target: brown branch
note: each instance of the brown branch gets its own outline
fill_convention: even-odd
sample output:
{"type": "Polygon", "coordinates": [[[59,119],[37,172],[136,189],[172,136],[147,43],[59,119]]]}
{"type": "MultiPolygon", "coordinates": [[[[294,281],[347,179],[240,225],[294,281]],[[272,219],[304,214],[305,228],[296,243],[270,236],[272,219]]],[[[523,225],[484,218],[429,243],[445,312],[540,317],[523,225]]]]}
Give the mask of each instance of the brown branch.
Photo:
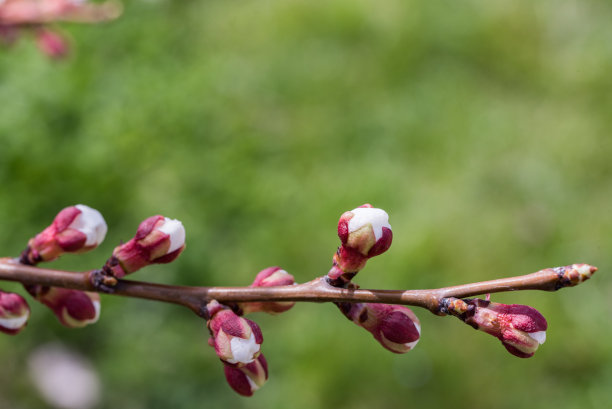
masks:
{"type": "MultiPolygon", "coordinates": [[[[419,290],[375,290],[335,287],[330,285],[324,276],[306,283],[289,286],[267,287],[198,287],[166,285],[120,279],[113,288],[114,295],[147,299],[183,305],[199,315],[204,315],[206,303],[214,299],[222,303],[261,301],[332,302],[358,302],[400,304],[425,308],[436,314],[443,314],[440,310],[442,300],[450,297],[461,298],[490,293],[524,290],[556,291],[561,288],[575,285],[590,278],[597,268],[586,264],[574,264],[568,266],[544,269],[531,274],[437,289],[419,290]]],[[[61,287],[87,291],[100,291],[92,283],[91,272],[72,272],[48,269],[24,265],[12,258],[0,258],[0,280],[14,281],[26,284],[61,287]]]]}

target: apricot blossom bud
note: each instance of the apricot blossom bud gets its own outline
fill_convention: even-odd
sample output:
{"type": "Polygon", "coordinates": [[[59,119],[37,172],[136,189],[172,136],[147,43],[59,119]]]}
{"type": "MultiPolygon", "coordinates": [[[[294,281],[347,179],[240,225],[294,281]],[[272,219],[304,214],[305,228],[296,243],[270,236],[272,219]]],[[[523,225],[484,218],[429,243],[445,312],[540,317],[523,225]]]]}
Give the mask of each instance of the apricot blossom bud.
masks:
{"type": "Polygon", "coordinates": [[[30,309],[25,299],[21,296],[19,294],[0,291],[0,331],[10,335],[15,335],[21,331],[27,324],[30,314],[30,309]]]}
{"type": "Polygon", "coordinates": [[[22,255],[21,261],[27,264],[35,264],[42,261],[51,261],[66,253],[76,253],[88,251],[96,247],[104,240],[107,230],[107,225],[100,212],[85,205],[81,204],[65,208],[58,213],[51,225],[29,241],[28,247],[22,255]]]}
{"type": "Polygon", "coordinates": [[[79,328],[94,323],[99,319],[101,307],[99,293],[87,292],[72,289],[68,289],[56,287],[37,286],[25,286],[33,297],[51,309],[62,325],[71,328],[79,328]]]}
{"type": "Polygon", "coordinates": [[[263,337],[260,328],[255,322],[239,316],[229,309],[222,306],[217,301],[212,301],[207,307],[211,317],[206,324],[211,333],[211,338],[208,343],[214,347],[217,355],[224,363],[231,364],[241,367],[254,361],[259,355],[263,337]]]}
{"type": "MultiPolygon", "coordinates": [[[[259,272],[250,287],[267,287],[293,285],[295,282],[294,277],[279,267],[269,267],[259,272]]],[[[264,312],[271,314],[275,314],[285,312],[294,306],[295,302],[252,302],[240,303],[239,306],[243,313],[264,312]]]]}
{"type": "Polygon", "coordinates": [[[392,352],[400,354],[408,352],[415,347],[419,340],[421,329],[419,320],[413,312],[405,306],[373,303],[343,303],[338,305],[344,314],[357,325],[362,327],[371,333],[376,340],[385,348],[392,352]]]}
{"type": "Polygon", "coordinates": [[[38,48],[47,56],[54,59],[60,59],[69,54],[69,47],[68,40],[63,37],[62,35],[55,31],[43,28],[41,28],[36,32],[36,37],[38,48]]]}
{"type": "Polygon", "coordinates": [[[268,370],[267,363],[263,354],[260,354],[254,361],[241,367],[224,364],[224,370],[226,379],[231,388],[239,394],[243,396],[251,396],[257,390],[264,385],[268,378],[268,370]]]}
{"type": "Polygon", "coordinates": [[[174,261],[185,248],[185,229],[180,221],[158,215],[147,218],[140,224],[134,237],[127,242],[116,247],[113,252],[113,256],[106,262],[106,271],[110,270],[115,277],[119,278],[152,264],[168,263],[174,261]]]}
{"type": "Polygon", "coordinates": [[[390,247],[392,240],[392,232],[387,213],[383,209],[374,208],[369,204],[365,204],[357,208],[342,214],[338,224],[338,235],[342,243],[334,257],[334,265],[328,274],[329,279],[335,280],[344,275],[348,280],[364,267],[369,258],[382,254],[390,247]]]}
{"type": "Polygon", "coordinates": [[[526,358],[533,356],[538,347],[545,342],[546,338],[547,323],[545,318],[535,309],[529,306],[513,304],[509,305],[491,302],[480,299],[465,300],[470,307],[465,316],[465,322],[477,329],[481,330],[498,338],[509,352],[517,357],[526,358]]]}

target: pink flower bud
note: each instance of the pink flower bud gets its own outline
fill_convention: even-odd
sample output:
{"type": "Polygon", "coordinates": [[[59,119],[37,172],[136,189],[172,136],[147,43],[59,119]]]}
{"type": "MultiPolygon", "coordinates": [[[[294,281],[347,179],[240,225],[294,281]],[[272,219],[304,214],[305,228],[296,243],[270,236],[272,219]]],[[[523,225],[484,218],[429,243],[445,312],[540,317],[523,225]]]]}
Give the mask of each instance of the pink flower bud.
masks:
{"type": "Polygon", "coordinates": [[[264,385],[268,378],[268,370],[267,363],[263,354],[260,354],[254,361],[241,367],[224,364],[225,378],[234,391],[243,396],[251,396],[257,390],[264,385]]]}
{"type": "Polygon", "coordinates": [[[383,209],[374,208],[369,204],[365,204],[341,215],[338,225],[338,235],[342,243],[334,257],[334,265],[327,275],[332,280],[337,280],[344,275],[346,281],[350,280],[355,274],[363,268],[369,258],[382,254],[390,247],[392,240],[392,232],[387,213],[383,209]]]}
{"type": "Polygon", "coordinates": [[[21,296],[19,294],[0,291],[0,331],[11,335],[15,335],[21,331],[27,324],[30,314],[30,309],[25,299],[21,296]]]}
{"type": "MultiPolygon", "coordinates": [[[[270,267],[259,272],[250,287],[267,287],[293,285],[295,282],[294,277],[279,267],[270,267]]],[[[244,314],[255,312],[264,312],[274,314],[285,312],[294,306],[295,302],[249,302],[245,303],[240,303],[239,306],[244,314]]]]}
{"type": "Polygon", "coordinates": [[[60,59],[68,55],[69,51],[69,45],[67,40],[57,32],[42,28],[36,32],[37,44],[40,50],[47,56],[54,59],[60,59]]]}
{"type": "Polygon", "coordinates": [[[241,367],[254,361],[260,355],[260,348],[263,341],[263,337],[260,328],[255,322],[239,316],[229,309],[223,307],[214,300],[207,307],[211,315],[207,324],[212,336],[210,343],[215,349],[215,351],[219,358],[226,363],[241,367]]]}
{"type": "Polygon", "coordinates": [[[41,261],[51,261],[66,253],[76,253],[88,251],[96,247],[103,241],[107,231],[107,226],[100,212],[87,206],[81,204],[68,207],[59,212],[51,225],[29,241],[29,245],[22,255],[21,261],[27,264],[35,264],[41,261]]]}
{"type": "Polygon", "coordinates": [[[398,354],[407,352],[414,348],[419,341],[421,329],[419,320],[413,312],[405,306],[373,303],[356,303],[354,304],[344,303],[338,305],[345,315],[356,324],[369,331],[382,346],[390,351],[398,354]]]}
{"type": "Polygon", "coordinates": [[[99,319],[101,306],[99,294],[92,292],[85,292],[77,290],[54,287],[37,286],[26,286],[27,289],[33,297],[51,309],[62,325],[71,328],[78,328],[94,323],[99,319]]]}
{"type": "Polygon", "coordinates": [[[129,241],[116,247],[113,252],[113,256],[107,263],[107,267],[115,277],[119,278],[152,264],[168,263],[174,261],[185,248],[185,229],[180,221],[157,215],[148,218],[140,224],[134,237],[129,241]]]}
{"type": "Polygon", "coordinates": [[[526,358],[533,356],[538,347],[546,340],[547,321],[536,309],[529,306],[513,304],[509,305],[491,302],[480,299],[466,300],[469,305],[475,307],[466,313],[465,322],[477,329],[481,330],[498,338],[509,352],[517,357],[526,358]]]}

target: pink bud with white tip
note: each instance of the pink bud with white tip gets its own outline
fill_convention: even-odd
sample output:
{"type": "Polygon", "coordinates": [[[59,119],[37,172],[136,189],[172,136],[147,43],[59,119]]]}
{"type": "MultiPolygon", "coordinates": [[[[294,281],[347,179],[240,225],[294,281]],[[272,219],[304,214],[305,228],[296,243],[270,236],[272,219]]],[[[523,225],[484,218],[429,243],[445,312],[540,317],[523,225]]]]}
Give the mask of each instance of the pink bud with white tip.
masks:
{"type": "Polygon", "coordinates": [[[51,225],[29,241],[27,249],[22,254],[20,262],[33,265],[42,261],[51,261],[66,253],[78,253],[87,251],[96,247],[104,240],[107,230],[107,225],[100,212],[85,205],[80,204],[68,207],[59,212],[51,225]]]}
{"type": "Polygon", "coordinates": [[[79,328],[97,322],[99,318],[101,309],[100,298],[98,293],[55,287],[48,287],[38,285],[34,286],[26,286],[26,288],[35,299],[51,309],[58,319],[61,324],[69,328],[79,328]]]}
{"type": "Polygon", "coordinates": [[[538,347],[545,342],[546,338],[547,323],[545,318],[535,309],[529,306],[514,304],[510,305],[491,302],[480,299],[465,300],[470,307],[466,313],[464,321],[475,328],[481,330],[498,338],[509,352],[517,357],[526,358],[533,356],[538,347]]]}
{"type": "Polygon", "coordinates": [[[119,278],[152,264],[168,263],[175,260],[185,248],[185,229],[180,221],[158,215],[147,218],[140,224],[134,237],[127,242],[116,247],[113,252],[113,256],[106,263],[105,270],[111,272],[113,276],[119,278]]]}
{"type": "Polygon", "coordinates": [[[207,308],[211,317],[208,321],[207,324],[212,336],[209,342],[215,349],[216,354],[223,362],[240,367],[252,362],[259,356],[263,337],[259,326],[254,322],[250,320],[239,316],[229,309],[221,305],[217,301],[213,301],[208,304],[207,308]]]}
{"type": "Polygon", "coordinates": [[[0,291],[0,331],[10,335],[15,335],[26,327],[30,314],[30,309],[25,299],[18,294],[0,291]]]}
{"type": "MultiPolygon", "coordinates": [[[[293,276],[279,267],[269,267],[259,272],[250,287],[268,287],[294,285],[295,281],[293,276]]],[[[292,308],[295,304],[295,302],[284,302],[276,301],[274,302],[247,302],[238,304],[244,314],[256,312],[265,312],[271,314],[276,314],[284,312],[292,308]]]]}
{"type": "Polygon", "coordinates": [[[357,208],[342,214],[338,224],[338,235],[341,241],[341,245],[333,259],[334,264],[327,276],[332,280],[337,280],[344,275],[345,281],[347,281],[365,266],[368,259],[381,254],[388,250],[392,241],[392,230],[388,220],[388,214],[382,209],[374,208],[369,204],[365,204],[357,208]]]}
{"type": "Polygon", "coordinates": [[[356,324],[370,332],[373,336],[383,347],[392,352],[400,354],[405,353],[413,349],[419,341],[421,332],[420,322],[414,313],[407,307],[400,305],[394,305],[374,303],[342,303],[338,305],[343,313],[356,324]]]}

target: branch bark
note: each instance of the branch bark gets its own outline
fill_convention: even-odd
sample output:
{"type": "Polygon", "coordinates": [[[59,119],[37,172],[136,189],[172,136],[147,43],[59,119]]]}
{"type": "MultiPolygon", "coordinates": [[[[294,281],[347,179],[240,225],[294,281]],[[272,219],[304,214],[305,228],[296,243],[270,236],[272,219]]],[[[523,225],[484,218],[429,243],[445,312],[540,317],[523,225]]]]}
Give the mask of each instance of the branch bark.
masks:
{"type": "MultiPolygon", "coordinates": [[[[213,299],[223,303],[231,303],[261,301],[332,302],[360,302],[410,305],[427,309],[435,314],[444,315],[440,308],[442,300],[449,297],[462,298],[491,293],[525,290],[555,291],[561,288],[576,285],[590,278],[597,268],[586,264],[575,264],[567,266],[544,269],[531,274],[436,289],[412,290],[381,290],[350,288],[339,288],[330,285],[324,275],[309,282],[289,286],[267,287],[199,287],[167,285],[119,279],[111,294],[160,301],[185,306],[201,316],[206,314],[205,305],[213,299]]],[[[0,258],[0,280],[13,281],[25,284],[61,287],[87,291],[101,291],[92,284],[91,275],[93,271],[73,272],[35,267],[21,264],[14,258],[0,258]]]]}

